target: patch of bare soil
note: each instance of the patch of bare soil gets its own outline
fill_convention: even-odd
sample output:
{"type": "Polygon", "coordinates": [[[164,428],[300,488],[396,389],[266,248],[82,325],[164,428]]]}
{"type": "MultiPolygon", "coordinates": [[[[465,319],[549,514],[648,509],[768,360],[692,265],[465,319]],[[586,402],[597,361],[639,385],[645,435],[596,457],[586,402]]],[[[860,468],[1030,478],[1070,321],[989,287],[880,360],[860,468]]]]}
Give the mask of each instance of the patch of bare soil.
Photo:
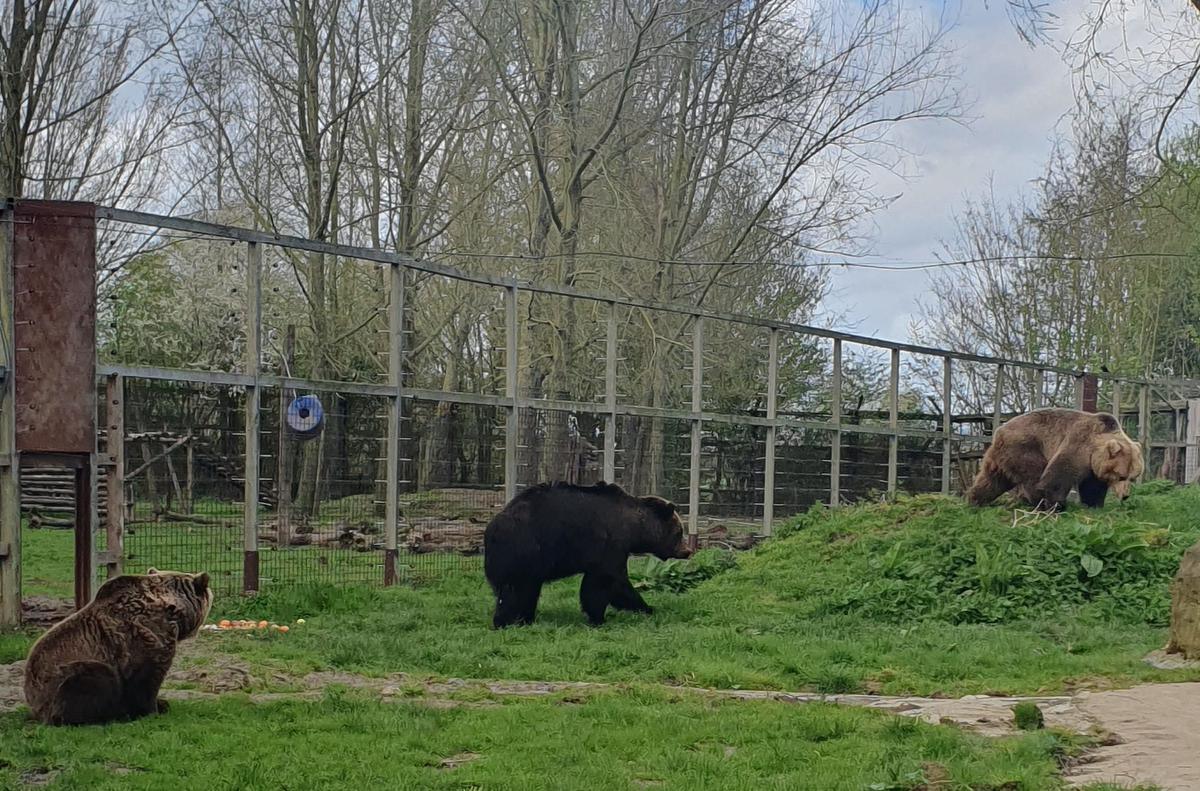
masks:
{"type": "Polygon", "coordinates": [[[1070,771],[1068,781],[1075,785],[1103,782],[1119,784],[1154,784],[1168,791],[1193,791],[1200,788],[1200,683],[1178,683],[1174,684],[1146,684],[1129,689],[1080,694],[1075,702],[1084,714],[1100,723],[1117,737],[1112,744],[1097,749],[1070,771]]]}

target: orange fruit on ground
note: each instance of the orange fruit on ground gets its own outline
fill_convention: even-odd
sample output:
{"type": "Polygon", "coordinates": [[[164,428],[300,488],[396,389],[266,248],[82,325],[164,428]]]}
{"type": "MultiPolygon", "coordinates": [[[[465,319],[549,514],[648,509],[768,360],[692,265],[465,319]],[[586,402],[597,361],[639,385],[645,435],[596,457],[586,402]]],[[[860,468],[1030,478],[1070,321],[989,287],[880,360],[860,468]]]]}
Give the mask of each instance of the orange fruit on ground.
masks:
{"type": "Polygon", "coordinates": [[[286,625],[284,625],[279,627],[279,631],[282,632],[288,632],[290,628],[286,625]]]}
{"type": "Polygon", "coordinates": [[[267,627],[268,626],[268,622],[266,620],[262,620],[258,622],[258,628],[263,629],[267,627]]]}
{"type": "Polygon", "coordinates": [[[223,629],[228,629],[231,625],[231,621],[224,619],[219,622],[219,627],[223,629]]]}

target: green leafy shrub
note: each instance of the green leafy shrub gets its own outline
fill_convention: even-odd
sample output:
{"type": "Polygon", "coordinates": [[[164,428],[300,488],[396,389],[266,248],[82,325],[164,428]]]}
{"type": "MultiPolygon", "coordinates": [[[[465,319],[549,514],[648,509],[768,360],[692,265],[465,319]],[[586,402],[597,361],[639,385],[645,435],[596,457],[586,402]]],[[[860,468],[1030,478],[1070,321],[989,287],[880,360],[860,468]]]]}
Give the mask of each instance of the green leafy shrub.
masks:
{"type": "Polygon", "coordinates": [[[841,509],[815,508],[786,525],[777,538],[743,559],[728,584],[744,577],[784,599],[801,602],[807,616],[851,615],[886,623],[902,624],[924,620],[984,624],[1034,620],[1065,609],[1081,609],[1091,616],[1117,622],[1165,626],[1169,618],[1169,586],[1184,550],[1200,538],[1200,487],[1180,488],[1154,481],[1136,488],[1133,498],[1100,510],[1073,508],[1058,517],[1015,517],[1011,508],[970,509],[959,498],[925,495],[841,509]]]}
{"type": "Polygon", "coordinates": [[[733,567],[737,563],[733,553],[725,550],[708,549],[697,552],[687,560],[674,559],[666,561],[650,556],[631,559],[629,570],[630,578],[635,589],[681,593],[733,567]]]}

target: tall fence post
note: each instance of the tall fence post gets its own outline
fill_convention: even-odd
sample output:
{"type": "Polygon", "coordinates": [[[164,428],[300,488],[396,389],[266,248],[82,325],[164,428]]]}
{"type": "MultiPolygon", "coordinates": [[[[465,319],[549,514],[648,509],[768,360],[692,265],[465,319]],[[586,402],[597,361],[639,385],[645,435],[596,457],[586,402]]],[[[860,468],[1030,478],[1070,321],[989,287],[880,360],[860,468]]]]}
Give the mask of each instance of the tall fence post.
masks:
{"type": "Polygon", "coordinates": [[[613,483],[615,479],[615,463],[617,420],[616,407],[617,395],[616,391],[618,342],[617,331],[617,304],[609,301],[607,321],[605,372],[605,404],[606,408],[603,462],[603,477],[606,482],[613,483]]]}
{"type": "Polygon", "coordinates": [[[504,467],[504,489],[506,502],[515,496],[517,484],[517,456],[519,439],[518,422],[519,418],[518,397],[518,291],[516,285],[506,287],[505,298],[506,378],[505,390],[508,402],[506,420],[504,467]]]}
{"type": "Polygon", "coordinates": [[[1139,426],[1138,435],[1144,461],[1144,469],[1140,480],[1146,480],[1151,458],[1150,447],[1151,432],[1150,421],[1151,417],[1150,412],[1151,391],[1149,383],[1145,383],[1140,386],[1139,399],[1139,426]]]}
{"type": "Polygon", "coordinates": [[[393,264],[390,269],[388,327],[388,380],[391,392],[388,398],[388,439],[386,451],[385,514],[384,565],[384,586],[395,585],[397,577],[400,472],[401,464],[401,435],[403,423],[403,380],[405,288],[406,270],[402,265],[393,264]]]}
{"type": "Polygon", "coordinates": [[[689,510],[688,523],[689,547],[694,550],[698,546],[700,497],[700,473],[702,430],[701,414],[703,406],[703,315],[695,315],[693,319],[693,329],[691,409],[692,413],[689,474],[689,510]]]}
{"type": "Polygon", "coordinates": [[[842,340],[834,338],[833,342],[832,357],[831,406],[831,421],[833,425],[831,440],[830,485],[830,507],[837,507],[840,502],[842,419],[841,395],[842,391],[842,340]]]}
{"type": "Polygon", "coordinates": [[[14,353],[13,236],[13,210],[5,207],[0,225],[0,291],[0,365],[3,369],[0,379],[0,626],[18,626],[22,618],[20,587],[20,549],[21,527],[19,473],[16,450],[14,353]]]}
{"type": "Polygon", "coordinates": [[[943,358],[943,371],[942,394],[943,410],[942,419],[943,451],[941,485],[941,492],[945,495],[950,494],[951,488],[952,442],[952,359],[948,356],[943,358]]]}
{"type": "Polygon", "coordinates": [[[1121,397],[1122,385],[1120,379],[1114,379],[1112,383],[1112,414],[1116,419],[1119,426],[1123,425],[1121,413],[1122,408],[1121,397]]]}
{"type": "Polygon", "coordinates": [[[253,593],[259,591],[258,512],[261,466],[261,390],[259,383],[261,368],[261,340],[262,330],[261,285],[262,249],[257,242],[248,242],[246,253],[246,280],[247,292],[246,315],[246,371],[254,380],[245,389],[244,504],[243,534],[244,551],[243,574],[243,593],[253,593]]]}
{"type": "Polygon", "coordinates": [[[900,349],[891,349],[891,356],[889,391],[889,421],[887,487],[888,497],[894,497],[897,491],[898,471],[898,448],[899,444],[898,423],[899,395],[900,349]]]}
{"type": "Polygon", "coordinates": [[[779,330],[773,327],[769,332],[767,391],[767,419],[771,421],[766,430],[763,503],[763,534],[767,536],[773,535],[775,484],[777,418],[778,354],[779,330]]]}
{"type": "Polygon", "coordinates": [[[124,478],[125,462],[124,375],[112,373],[106,380],[107,449],[106,488],[106,574],[108,580],[122,573],[124,549],[123,544],[125,501],[124,478]]]}
{"type": "Polygon", "coordinates": [[[1005,371],[1005,366],[1002,364],[997,364],[994,396],[993,403],[992,437],[994,437],[1002,422],[1003,394],[1003,386],[1005,371]]]}
{"type": "Polygon", "coordinates": [[[1044,375],[1044,370],[1031,368],[1026,370],[1028,384],[1030,392],[1029,403],[1029,409],[1032,410],[1040,409],[1043,405],[1044,375]]]}

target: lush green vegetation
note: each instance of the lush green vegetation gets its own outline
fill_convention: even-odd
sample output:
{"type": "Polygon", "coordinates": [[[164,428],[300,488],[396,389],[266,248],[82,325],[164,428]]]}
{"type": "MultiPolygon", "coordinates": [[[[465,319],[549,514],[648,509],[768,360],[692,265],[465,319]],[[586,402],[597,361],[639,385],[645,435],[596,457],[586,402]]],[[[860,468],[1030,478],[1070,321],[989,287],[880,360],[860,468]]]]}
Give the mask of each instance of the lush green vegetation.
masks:
{"type": "MultiPolygon", "coordinates": [[[[422,787],[544,788],[610,784],[613,777],[638,785],[690,788],[916,788],[936,780],[967,788],[1056,788],[1057,760],[1068,747],[1057,734],[1039,731],[997,742],[862,711],[677,696],[655,684],[937,694],[1053,692],[1083,686],[1198,677],[1193,671],[1156,672],[1140,660],[1165,640],[1169,582],[1183,550],[1200,538],[1200,491],[1146,484],[1125,504],[1038,520],[1001,508],[974,510],[951,498],[924,496],[837,510],[816,509],[781,528],[779,537],[737,558],[709,550],[686,563],[633,559],[630,573],[657,611],[651,617],[616,611],[602,629],[586,627],[577,605],[577,579],[548,585],[534,626],[497,632],[487,628],[492,598],[476,563],[414,585],[397,587],[282,585],[255,598],[219,597],[213,616],[307,621],[288,633],[202,633],[197,640],[201,664],[214,652],[241,656],[261,678],[319,670],[443,677],[623,681],[632,687],[531,700],[462,698],[449,708],[423,705],[421,694],[385,706],[351,693],[331,693],[322,701],[251,704],[241,697],[177,703],[168,719],[98,729],[50,730],[27,724],[19,713],[1,718],[0,784],[11,785],[50,769],[57,787],[190,787],[199,781],[250,788],[329,781],[334,787],[383,782],[422,787]]],[[[26,579],[47,591],[69,584],[69,535],[61,532],[26,531],[26,579]]],[[[12,661],[28,650],[31,633],[0,636],[0,661],[12,661]]],[[[155,527],[176,547],[212,534],[196,528],[155,527]]]]}
{"type": "Polygon", "coordinates": [[[0,717],[0,787],[18,787],[22,778],[51,777],[54,789],[128,789],[429,788],[548,789],[656,787],[682,789],[912,789],[934,779],[955,788],[1058,789],[1056,760],[1070,746],[1047,732],[998,741],[869,711],[827,706],[714,701],[636,689],[630,691],[515,701],[472,700],[451,708],[432,708],[415,699],[386,705],[334,689],[321,702],[256,705],[238,697],[177,703],[167,717],[100,728],[53,729],[31,725],[19,713],[0,717]]]}
{"type": "Polygon", "coordinates": [[[298,670],[334,668],[370,674],[397,672],[475,678],[637,681],[733,688],[770,688],[927,694],[1044,693],[1091,685],[1200,677],[1193,671],[1157,671],[1141,658],[1165,642],[1169,584],[1184,548],[1200,539],[1200,491],[1146,484],[1125,504],[1014,524],[1012,510],[967,508],[957,499],[927,496],[833,511],[820,508],[786,526],[781,537],[741,556],[731,569],[714,553],[704,553],[693,566],[635,560],[633,570],[656,612],[652,617],[614,611],[604,629],[589,629],[578,611],[576,579],[547,585],[534,627],[496,632],[487,628],[493,599],[478,568],[454,571],[420,585],[388,589],[326,586],[282,587],[254,598],[220,597],[213,616],[309,621],[280,641],[233,633],[204,637],[256,662],[298,670]]]}

